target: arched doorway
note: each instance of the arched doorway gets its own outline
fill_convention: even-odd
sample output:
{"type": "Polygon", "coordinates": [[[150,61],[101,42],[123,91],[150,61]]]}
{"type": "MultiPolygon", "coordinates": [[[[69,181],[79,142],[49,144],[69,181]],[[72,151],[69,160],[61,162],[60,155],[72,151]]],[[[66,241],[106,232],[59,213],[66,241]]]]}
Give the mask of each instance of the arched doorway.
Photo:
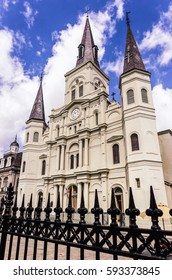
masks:
{"type": "Polygon", "coordinates": [[[120,225],[124,225],[125,224],[124,215],[124,208],[123,193],[122,188],[118,186],[117,186],[113,188],[114,190],[114,195],[116,206],[116,207],[120,209],[121,213],[120,213],[118,221],[119,221],[120,225]]]}
{"type": "Polygon", "coordinates": [[[38,200],[40,203],[39,207],[40,206],[42,209],[43,201],[43,192],[41,191],[39,191],[38,196],[38,200]]]}
{"type": "Polygon", "coordinates": [[[67,191],[68,197],[69,200],[69,194],[71,190],[72,202],[72,207],[75,209],[77,209],[77,186],[75,185],[70,185],[68,188],[68,193],[67,191]]]}

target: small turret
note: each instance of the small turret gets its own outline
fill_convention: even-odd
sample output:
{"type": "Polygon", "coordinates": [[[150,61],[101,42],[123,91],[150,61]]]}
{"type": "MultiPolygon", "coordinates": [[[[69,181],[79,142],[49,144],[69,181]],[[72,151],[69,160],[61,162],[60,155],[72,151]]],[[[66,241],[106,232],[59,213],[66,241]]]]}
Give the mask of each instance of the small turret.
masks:
{"type": "Polygon", "coordinates": [[[17,141],[17,134],[15,138],[15,139],[10,145],[10,151],[14,153],[18,153],[19,149],[19,145],[17,141]]]}

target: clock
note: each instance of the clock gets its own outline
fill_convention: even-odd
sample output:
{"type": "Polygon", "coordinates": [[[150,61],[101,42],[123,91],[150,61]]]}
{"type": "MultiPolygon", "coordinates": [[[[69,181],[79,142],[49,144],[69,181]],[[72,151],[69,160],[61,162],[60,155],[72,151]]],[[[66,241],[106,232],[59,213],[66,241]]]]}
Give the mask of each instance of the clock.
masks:
{"type": "Polygon", "coordinates": [[[72,119],[74,120],[78,118],[80,114],[80,109],[79,108],[75,108],[75,110],[74,108],[71,114],[72,119]]]}

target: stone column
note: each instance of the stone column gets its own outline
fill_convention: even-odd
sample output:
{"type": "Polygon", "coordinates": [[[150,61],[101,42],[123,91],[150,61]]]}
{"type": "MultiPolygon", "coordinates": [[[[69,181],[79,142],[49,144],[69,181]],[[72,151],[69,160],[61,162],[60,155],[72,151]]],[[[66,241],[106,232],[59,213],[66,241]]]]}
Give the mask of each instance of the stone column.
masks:
{"type": "Polygon", "coordinates": [[[60,206],[63,210],[63,203],[64,205],[63,200],[64,194],[63,196],[64,190],[64,186],[63,185],[59,185],[60,201],[60,206]]]}
{"type": "Polygon", "coordinates": [[[101,109],[101,123],[104,123],[105,121],[105,103],[103,95],[100,99],[101,109]]]}
{"type": "Polygon", "coordinates": [[[85,206],[88,210],[88,206],[89,194],[89,190],[88,185],[89,185],[87,181],[85,184],[84,182],[84,198],[85,206]]]}
{"type": "Polygon", "coordinates": [[[85,138],[85,166],[88,166],[89,162],[89,153],[88,155],[89,151],[89,139],[87,138],[85,138]]]}
{"type": "Polygon", "coordinates": [[[77,209],[80,207],[81,197],[82,183],[78,183],[77,186],[77,209]]]}
{"type": "Polygon", "coordinates": [[[89,107],[87,107],[85,113],[86,122],[85,125],[87,127],[89,127],[89,107]]]}
{"type": "Polygon", "coordinates": [[[53,190],[53,208],[55,208],[57,204],[57,196],[58,186],[56,185],[54,185],[53,190]]]}
{"type": "Polygon", "coordinates": [[[60,168],[60,146],[57,146],[57,150],[56,155],[57,155],[56,166],[57,172],[60,168]]]}
{"type": "Polygon", "coordinates": [[[82,139],[80,139],[79,142],[79,167],[82,167],[83,163],[83,146],[82,139]]]}
{"type": "Polygon", "coordinates": [[[102,207],[104,211],[106,211],[108,207],[108,197],[107,182],[107,175],[106,173],[102,173],[101,176],[102,193],[102,207]]]}
{"type": "Polygon", "coordinates": [[[61,155],[60,166],[60,170],[64,170],[64,160],[65,152],[65,148],[64,144],[62,144],[61,149],[61,155]]]}

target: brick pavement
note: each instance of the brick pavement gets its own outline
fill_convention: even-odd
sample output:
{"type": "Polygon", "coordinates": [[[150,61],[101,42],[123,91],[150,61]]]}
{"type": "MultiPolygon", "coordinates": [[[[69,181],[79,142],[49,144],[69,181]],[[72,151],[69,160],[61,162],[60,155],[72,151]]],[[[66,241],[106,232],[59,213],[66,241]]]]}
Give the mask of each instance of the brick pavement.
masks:
{"type": "MultiPolygon", "coordinates": [[[[37,255],[36,259],[38,260],[42,260],[43,258],[44,242],[38,240],[37,255]]],[[[58,260],[65,260],[66,258],[66,246],[62,245],[58,245],[58,260]]],[[[56,246],[52,243],[48,243],[47,256],[47,260],[53,260],[54,258],[54,246],[56,246]]],[[[29,241],[27,257],[27,260],[32,260],[33,256],[34,240],[30,239],[29,241]]],[[[74,248],[71,248],[71,260],[80,260],[80,249],[76,248],[72,247],[74,248]]],[[[87,250],[85,250],[84,260],[95,260],[95,254],[97,254],[93,251],[87,250]]],[[[23,260],[25,243],[24,238],[21,238],[19,254],[19,260],[23,260]]],[[[17,244],[17,237],[14,236],[13,241],[13,248],[12,252],[11,257],[12,260],[16,260],[15,259],[17,244]]],[[[108,254],[102,253],[100,253],[100,259],[103,260],[113,260],[113,256],[108,254]]],[[[8,256],[7,254],[10,242],[9,236],[6,245],[6,251],[5,260],[6,258],[7,260],[8,256]]],[[[122,260],[127,258],[121,257],[119,256],[118,260],[122,260]]]]}

